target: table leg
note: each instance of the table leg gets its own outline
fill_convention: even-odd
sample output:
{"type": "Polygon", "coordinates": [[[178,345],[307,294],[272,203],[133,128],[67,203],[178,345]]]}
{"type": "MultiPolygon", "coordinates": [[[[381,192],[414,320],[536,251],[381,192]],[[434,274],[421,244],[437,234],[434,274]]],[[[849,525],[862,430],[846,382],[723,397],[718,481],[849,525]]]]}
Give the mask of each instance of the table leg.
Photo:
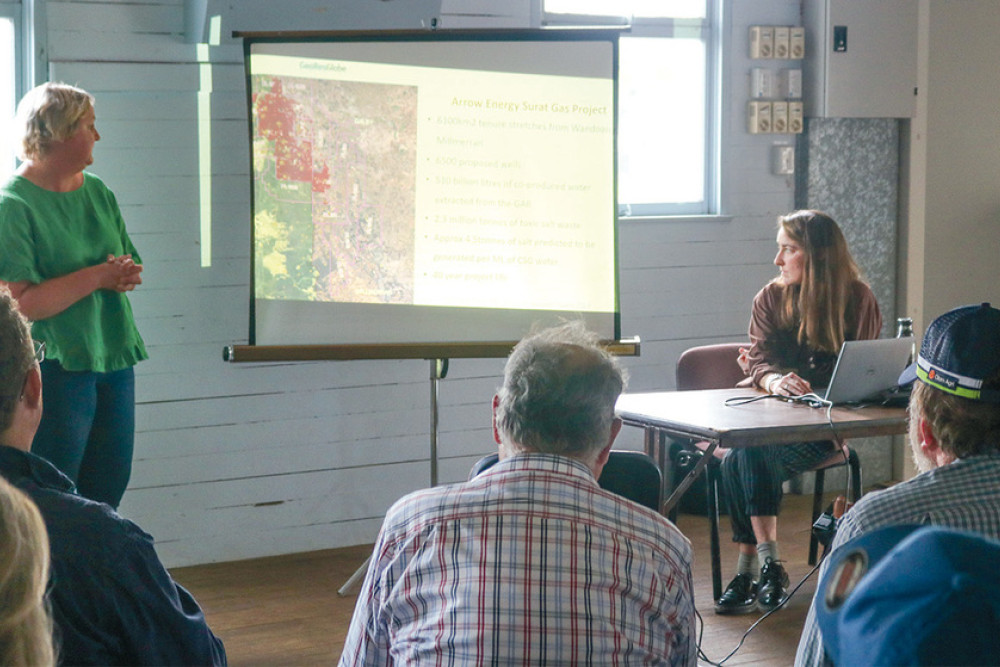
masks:
{"type": "Polygon", "coordinates": [[[670,492],[670,481],[667,474],[668,470],[666,438],[659,429],[651,426],[644,427],[644,446],[646,454],[654,460],[661,473],[661,484],[660,495],[661,499],[667,497],[670,492]]]}
{"type": "MultiPolygon", "coordinates": [[[[706,470],[707,508],[710,524],[710,535],[712,578],[714,599],[721,597],[721,567],[717,483],[717,471],[708,467],[718,443],[709,442],[708,447],[702,452],[698,461],[676,488],[672,490],[661,506],[661,514],[669,516],[684,494],[702,472],[706,470]]],[[[667,476],[667,447],[665,434],[655,427],[647,426],[644,430],[644,444],[646,453],[654,459],[661,472],[661,497],[666,496],[670,485],[667,476]]]]}
{"type": "Polygon", "coordinates": [[[663,504],[661,508],[661,513],[667,516],[683,495],[707,466],[712,457],[714,452],[717,447],[717,443],[711,441],[695,465],[673,491],[663,504]]]}
{"type": "Polygon", "coordinates": [[[713,599],[718,600],[722,594],[719,524],[718,499],[718,470],[710,466],[706,473],[707,512],[710,520],[710,539],[713,599]]]}

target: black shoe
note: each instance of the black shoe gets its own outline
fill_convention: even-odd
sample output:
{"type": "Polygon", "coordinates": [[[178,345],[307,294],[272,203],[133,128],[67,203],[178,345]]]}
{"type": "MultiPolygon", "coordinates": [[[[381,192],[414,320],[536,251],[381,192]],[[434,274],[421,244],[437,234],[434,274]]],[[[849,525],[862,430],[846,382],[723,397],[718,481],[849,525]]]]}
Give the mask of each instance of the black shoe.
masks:
{"type": "Polygon", "coordinates": [[[715,604],[715,614],[746,614],[755,610],[757,599],[757,584],[750,573],[738,573],[715,604]]]}
{"type": "Polygon", "coordinates": [[[767,559],[761,570],[761,576],[759,584],[759,594],[757,598],[757,605],[760,610],[766,612],[778,607],[786,598],[786,590],[789,584],[789,577],[780,562],[767,559]]]}

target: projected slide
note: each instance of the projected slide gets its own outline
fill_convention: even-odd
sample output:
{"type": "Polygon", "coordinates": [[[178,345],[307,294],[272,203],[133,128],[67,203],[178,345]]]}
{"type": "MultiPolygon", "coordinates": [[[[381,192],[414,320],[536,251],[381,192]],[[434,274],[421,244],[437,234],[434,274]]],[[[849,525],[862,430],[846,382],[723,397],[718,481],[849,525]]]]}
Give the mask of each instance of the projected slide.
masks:
{"type": "Polygon", "coordinates": [[[260,75],[254,77],[255,134],[254,138],[256,291],[258,298],[381,303],[414,303],[414,194],[417,136],[417,92],[415,87],[260,75]]]}
{"type": "Polygon", "coordinates": [[[369,331],[401,326],[403,339],[436,340],[473,330],[472,339],[519,337],[532,322],[557,315],[599,317],[606,330],[618,315],[614,214],[614,86],[611,44],[492,41],[462,43],[422,41],[414,43],[253,44],[248,63],[253,171],[253,260],[257,339],[305,342],[359,338],[364,322],[344,323],[343,318],[369,318],[369,331]],[[295,319],[298,331],[278,334],[290,317],[295,319]],[[332,304],[355,306],[329,311],[332,304]]]}

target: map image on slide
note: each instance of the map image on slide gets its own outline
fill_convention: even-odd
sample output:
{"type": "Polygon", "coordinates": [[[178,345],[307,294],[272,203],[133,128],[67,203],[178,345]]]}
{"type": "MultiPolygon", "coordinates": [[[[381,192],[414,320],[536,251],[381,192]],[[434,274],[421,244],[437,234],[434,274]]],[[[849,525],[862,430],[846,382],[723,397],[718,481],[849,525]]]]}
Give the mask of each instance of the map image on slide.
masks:
{"type": "Polygon", "coordinates": [[[285,76],[258,75],[252,76],[255,264],[255,298],[362,303],[409,304],[414,300],[414,241],[417,103],[417,88],[413,86],[322,80],[285,76]]]}

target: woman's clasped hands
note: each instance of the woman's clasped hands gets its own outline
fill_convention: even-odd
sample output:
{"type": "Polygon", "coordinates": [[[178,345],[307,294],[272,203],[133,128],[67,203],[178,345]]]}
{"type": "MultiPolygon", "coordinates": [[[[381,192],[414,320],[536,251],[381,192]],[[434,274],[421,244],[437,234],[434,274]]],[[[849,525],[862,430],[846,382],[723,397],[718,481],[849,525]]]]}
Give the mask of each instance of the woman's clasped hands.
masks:
{"type": "Polygon", "coordinates": [[[122,292],[134,290],[135,286],[142,283],[141,273],[144,267],[134,262],[131,254],[116,256],[109,254],[105,264],[108,269],[105,280],[102,285],[104,288],[122,292]]]}

